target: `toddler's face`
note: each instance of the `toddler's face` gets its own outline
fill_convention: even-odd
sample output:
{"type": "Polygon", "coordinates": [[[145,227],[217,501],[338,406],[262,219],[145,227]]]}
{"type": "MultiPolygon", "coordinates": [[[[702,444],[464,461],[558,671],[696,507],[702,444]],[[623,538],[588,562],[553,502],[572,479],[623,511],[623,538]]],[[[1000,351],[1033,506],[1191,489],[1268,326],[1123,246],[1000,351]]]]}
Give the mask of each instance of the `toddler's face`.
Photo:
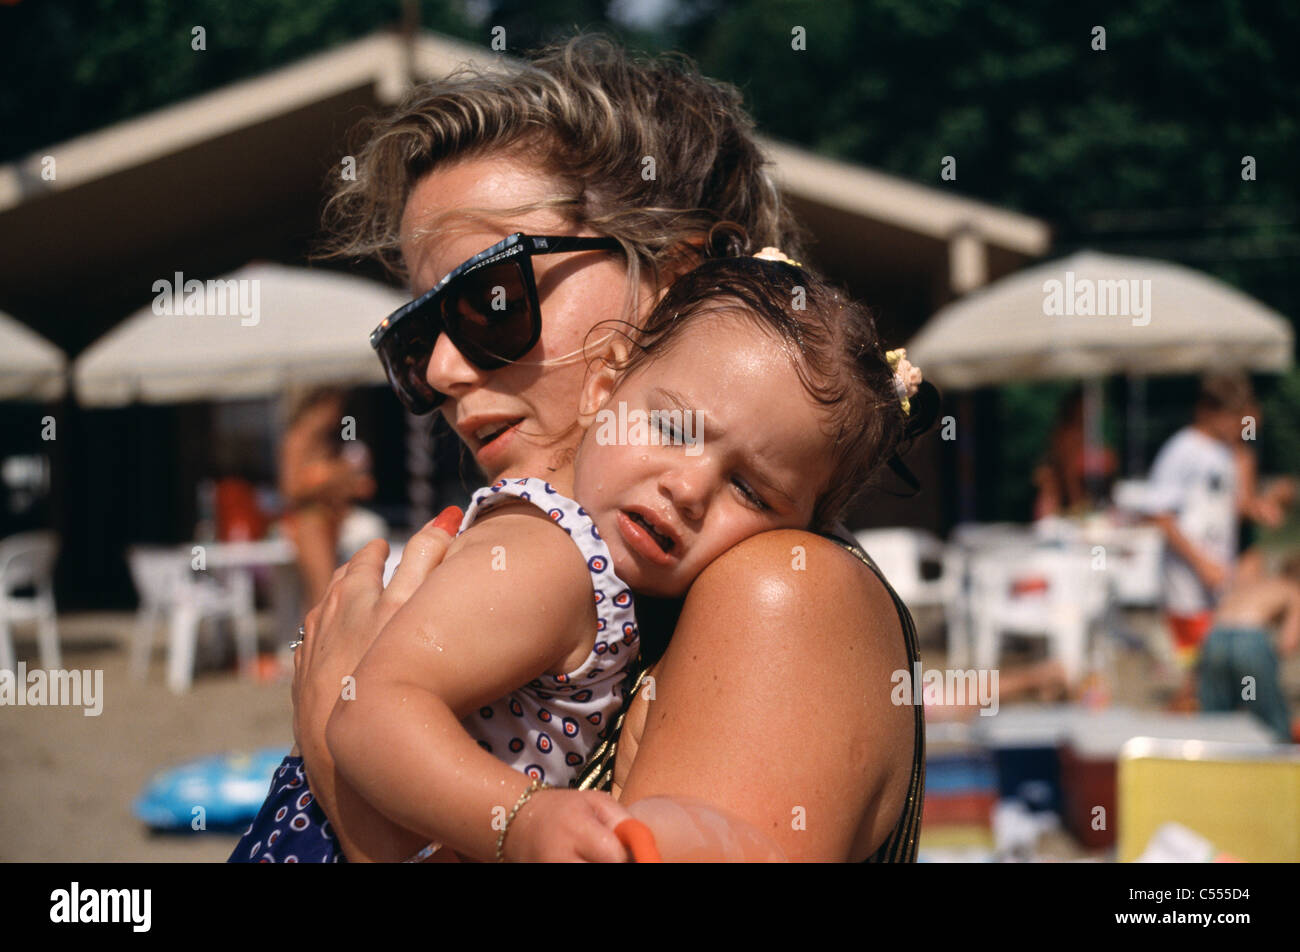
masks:
{"type": "Polygon", "coordinates": [[[723,312],[697,317],[667,349],[614,384],[610,373],[590,376],[584,394],[584,410],[600,409],[585,435],[575,462],[574,494],[593,519],[612,556],[616,572],[636,591],[663,596],[679,596],[711,561],[747,537],[769,529],[808,527],[817,497],[829,478],[832,463],[824,410],[810,399],[779,339],[741,316],[723,312]]]}

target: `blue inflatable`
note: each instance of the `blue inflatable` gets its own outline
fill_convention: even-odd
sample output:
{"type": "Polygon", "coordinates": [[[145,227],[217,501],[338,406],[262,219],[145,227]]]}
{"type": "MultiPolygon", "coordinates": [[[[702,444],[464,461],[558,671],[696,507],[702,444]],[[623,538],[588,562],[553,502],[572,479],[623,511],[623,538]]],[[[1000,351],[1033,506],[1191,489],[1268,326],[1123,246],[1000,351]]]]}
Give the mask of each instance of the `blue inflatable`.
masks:
{"type": "Polygon", "coordinates": [[[150,827],[162,830],[195,830],[228,828],[251,822],[266,797],[274,773],[288,751],[282,748],[268,748],[252,753],[234,753],[212,756],[160,771],[151,778],[133,805],[133,813],[150,827]]]}

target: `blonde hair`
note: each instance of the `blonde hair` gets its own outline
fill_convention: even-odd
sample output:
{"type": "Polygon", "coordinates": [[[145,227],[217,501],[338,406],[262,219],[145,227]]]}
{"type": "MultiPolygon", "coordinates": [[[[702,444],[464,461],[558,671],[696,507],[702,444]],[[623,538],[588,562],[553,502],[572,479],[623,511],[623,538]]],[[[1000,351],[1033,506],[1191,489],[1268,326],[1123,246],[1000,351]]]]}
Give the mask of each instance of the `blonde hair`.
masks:
{"type": "Polygon", "coordinates": [[[561,193],[535,207],[554,207],[574,224],[617,239],[627,255],[630,287],[634,288],[644,267],[659,288],[666,269],[685,270],[704,258],[748,253],[758,247],[774,244],[798,255],[799,238],[767,170],[737,88],[703,77],[689,60],[675,54],[634,59],[614,42],[600,35],[580,35],[543,49],[527,60],[488,70],[466,65],[446,78],[414,88],[391,115],[370,121],[359,130],[366,142],[357,152],[356,180],[339,182],[325,210],[326,225],[335,237],[324,249],[329,257],[378,257],[395,277],[407,278],[398,240],[405,203],[419,179],[442,163],[493,154],[533,163],[559,185],[561,193]],[[714,229],[721,223],[736,223],[740,228],[714,229]]]}

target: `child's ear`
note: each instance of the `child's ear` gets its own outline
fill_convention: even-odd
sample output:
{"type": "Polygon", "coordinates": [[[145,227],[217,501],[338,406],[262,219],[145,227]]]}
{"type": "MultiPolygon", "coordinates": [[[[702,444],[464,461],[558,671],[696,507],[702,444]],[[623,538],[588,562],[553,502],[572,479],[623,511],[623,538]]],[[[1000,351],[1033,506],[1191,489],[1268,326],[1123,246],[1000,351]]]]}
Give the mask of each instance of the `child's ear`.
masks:
{"type": "Polygon", "coordinates": [[[609,358],[603,356],[590,360],[584,381],[579,408],[579,423],[585,429],[591,426],[599,410],[603,408],[613,392],[618,376],[609,358]]]}

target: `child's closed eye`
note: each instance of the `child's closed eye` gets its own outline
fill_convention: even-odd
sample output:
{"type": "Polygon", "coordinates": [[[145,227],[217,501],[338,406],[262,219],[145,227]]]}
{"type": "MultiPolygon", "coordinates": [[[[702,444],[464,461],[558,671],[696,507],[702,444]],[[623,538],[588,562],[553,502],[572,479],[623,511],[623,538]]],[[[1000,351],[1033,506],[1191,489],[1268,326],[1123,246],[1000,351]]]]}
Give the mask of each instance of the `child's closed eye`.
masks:
{"type": "Polygon", "coordinates": [[[657,415],[656,421],[661,435],[661,442],[670,445],[683,445],[685,441],[681,430],[668,412],[660,411],[657,415]]]}
{"type": "Polygon", "coordinates": [[[748,505],[760,511],[768,511],[770,508],[762,497],[747,483],[741,478],[737,476],[732,478],[732,483],[737,489],[748,505]]]}

